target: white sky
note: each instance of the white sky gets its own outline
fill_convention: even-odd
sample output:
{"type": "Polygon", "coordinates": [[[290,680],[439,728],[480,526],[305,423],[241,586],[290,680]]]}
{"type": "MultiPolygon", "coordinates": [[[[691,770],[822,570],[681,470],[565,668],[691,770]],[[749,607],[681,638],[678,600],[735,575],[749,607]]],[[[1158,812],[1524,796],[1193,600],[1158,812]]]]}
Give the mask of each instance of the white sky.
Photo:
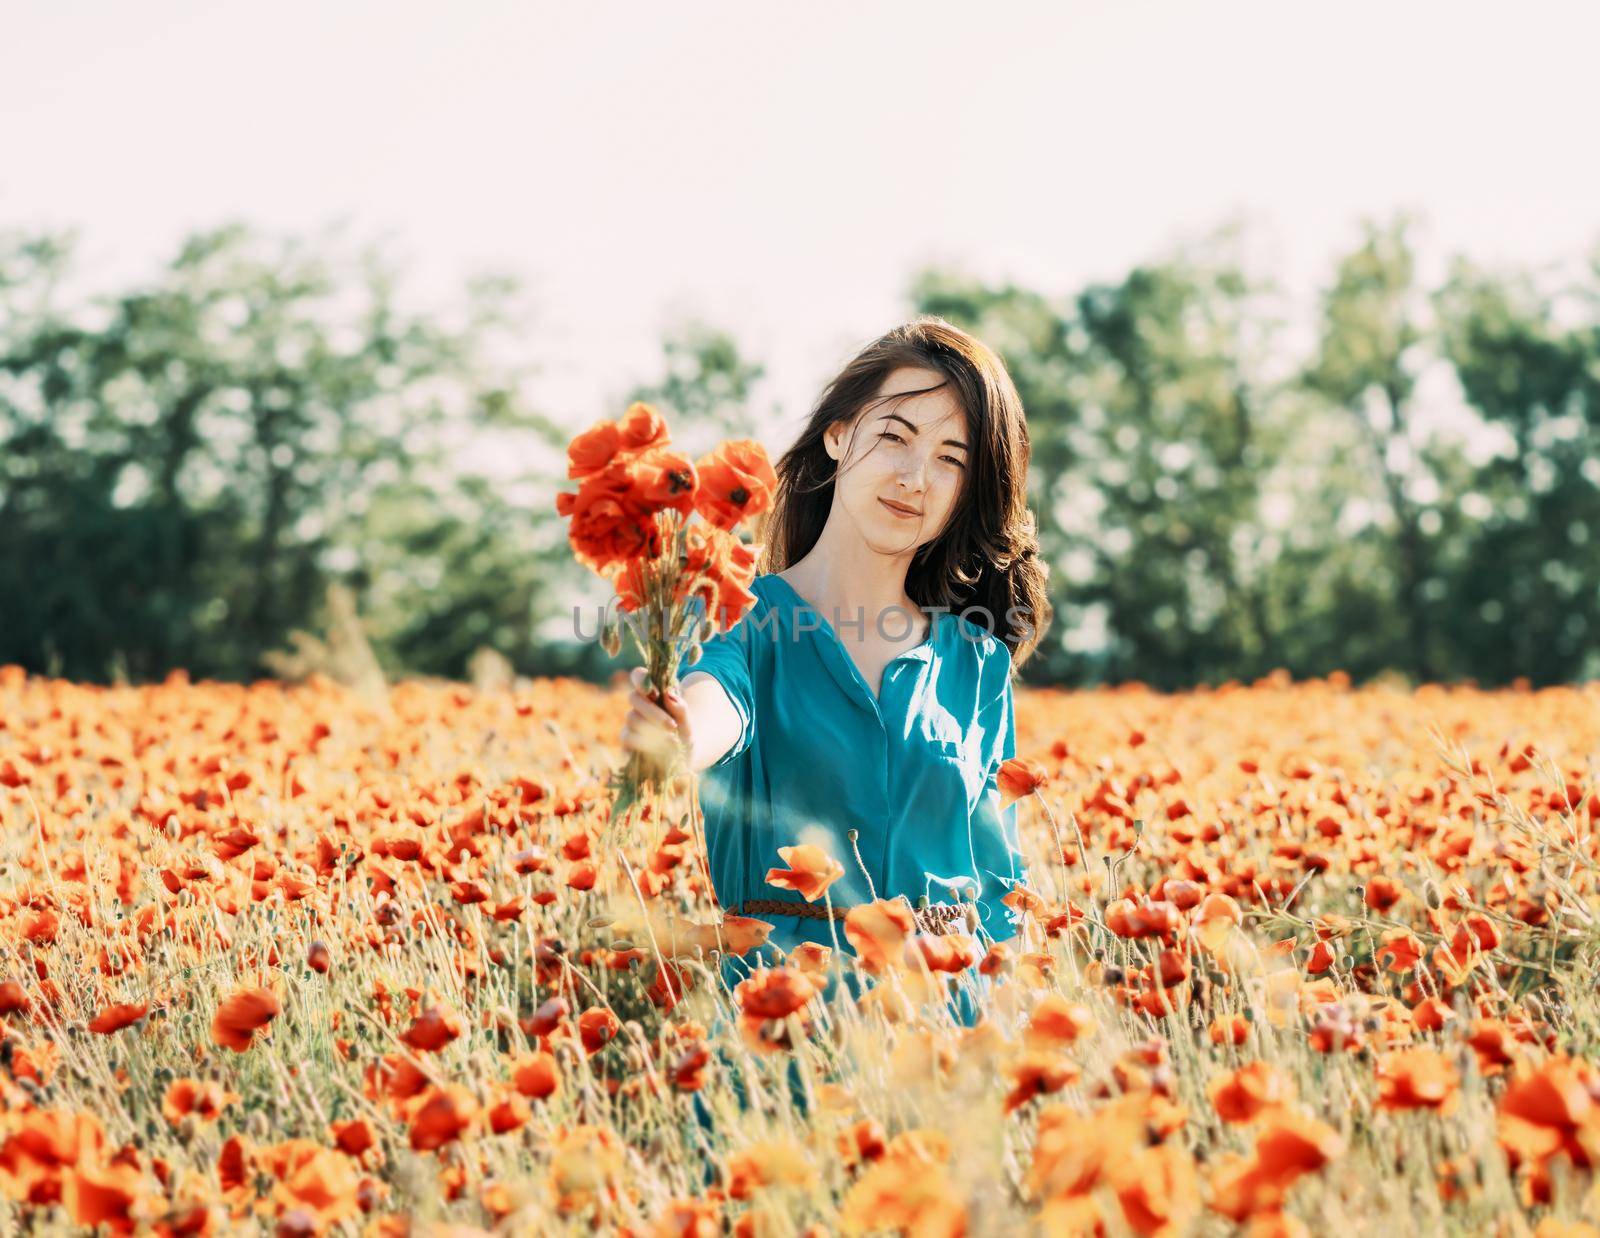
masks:
{"type": "Polygon", "coordinates": [[[425,298],[480,267],[509,267],[529,277],[541,320],[527,353],[546,367],[537,392],[544,409],[575,425],[616,414],[628,385],[660,376],[662,334],[685,313],[731,329],[749,356],[768,364],[786,420],[772,447],[784,447],[822,384],[856,347],[905,316],[905,283],[918,263],[946,259],[990,280],[1012,279],[1055,296],[1124,270],[1240,212],[1257,227],[1263,261],[1293,289],[1314,287],[1363,215],[1408,206],[1423,213],[1428,262],[1458,249],[1486,262],[1576,262],[1600,243],[1600,161],[1595,158],[1600,5],[1577,3],[1095,3],[571,3],[290,2],[11,0],[0,45],[0,227],[81,226],[90,279],[109,283],[150,273],[187,230],[241,217],[274,230],[309,230],[346,218],[359,238],[389,238],[425,298]]]}

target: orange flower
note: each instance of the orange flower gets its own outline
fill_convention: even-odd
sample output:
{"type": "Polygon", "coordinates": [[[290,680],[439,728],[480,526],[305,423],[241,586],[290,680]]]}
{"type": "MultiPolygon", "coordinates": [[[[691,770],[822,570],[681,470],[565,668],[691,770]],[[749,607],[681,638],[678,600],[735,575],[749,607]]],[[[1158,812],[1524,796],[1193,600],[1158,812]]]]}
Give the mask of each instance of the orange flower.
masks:
{"type": "Polygon", "coordinates": [[[1469,935],[1462,943],[1465,948],[1465,954],[1458,954],[1443,944],[1437,945],[1432,952],[1430,957],[1445,983],[1451,987],[1458,987],[1468,981],[1481,956],[1476,940],[1469,935]]]}
{"type": "Polygon", "coordinates": [[[1344,1141],[1331,1127],[1301,1110],[1290,1108],[1276,1108],[1264,1115],[1265,1126],[1256,1144],[1256,1158],[1262,1172],[1271,1179],[1286,1185],[1306,1173],[1317,1171],[1344,1152],[1344,1141]]]}
{"type": "Polygon", "coordinates": [[[1002,810],[1015,801],[1030,795],[1047,784],[1050,778],[1043,767],[1029,759],[1012,757],[1003,762],[997,776],[997,785],[1000,796],[1000,806],[1002,810]]]}
{"type": "Polygon", "coordinates": [[[63,1178],[62,1201],[73,1221],[80,1226],[93,1227],[105,1224],[120,1232],[133,1232],[133,1212],[146,1192],[143,1176],[136,1167],[123,1163],[116,1163],[104,1166],[89,1164],[73,1166],[63,1178]]]}
{"type": "Polygon", "coordinates": [[[701,924],[668,917],[663,922],[663,929],[657,932],[658,942],[663,952],[674,956],[715,949],[729,955],[743,955],[765,943],[774,926],[771,922],[744,916],[725,914],[720,922],[715,924],[701,924]]]}
{"type": "Polygon", "coordinates": [[[1456,1018],[1455,1011],[1446,1003],[1436,997],[1429,997],[1418,1003],[1412,1011],[1412,1017],[1416,1027],[1421,1031],[1430,1032],[1441,1030],[1448,1021],[1456,1018]]]}
{"type": "Polygon", "coordinates": [[[95,1033],[108,1035],[127,1027],[145,1017],[150,1008],[148,1001],[139,1003],[117,1004],[109,1006],[97,1014],[88,1024],[89,1030],[95,1033]]]}
{"type": "Polygon", "coordinates": [[[1386,877],[1379,876],[1372,878],[1366,883],[1364,901],[1367,907],[1380,912],[1386,911],[1401,899],[1405,890],[1398,882],[1386,877]]]}
{"type": "Polygon", "coordinates": [[[330,1123],[329,1132],[339,1150],[352,1157],[359,1158],[376,1146],[376,1137],[369,1122],[364,1118],[357,1118],[330,1123]]]}
{"type": "Polygon", "coordinates": [[[256,1031],[265,1027],[281,1012],[281,1005],[276,995],[263,987],[238,991],[224,999],[219,1005],[212,1023],[211,1033],[214,1042],[241,1054],[250,1048],[256,1031]]]}
{"type": "Polygon", "coordinates": [[[637,400],[628,407],[618,425],[618,432],[622,449],[626,453],[637,455],[668,444],[670,437],[666,424],[658,411],[653,405],[637,400]]]}
{"type": "Polygon", "coordinates": [[[513,1064],[511,1072],[511,1084],[520,1094],[535,1099],[545,1099],[555,1094],[560,1085],[560,1072],[554,1055],[545,1051],[539,1051],[521,1058],[513,1064]]]}
{"type": "Polygon", "coordinates": [[[1159,936],[1170,938],[1178,929],[1182,920],[1174,904],[1144,899],[1139,902],[1123,897],[1106,908],[1105,919],[1107,927],[1119,937],[1132,938],[1159,936]]]}
{"type": "Polygon", "coordinates": [[[1421,958],[1424,950],[1423,943],[1410,931],[1403,929],[1393,929],[1384,933],[1377,954],[1378,961],[1384,964],[1390,972],[1403,974],[1413,969],[1421,958]]]}
{"type": "Polygon", "coordinates": [[[1211,1044],[1239,1046],[1248,1039],[1250,1024],[1240,1015],[1220,1016],[1212,1022],[1208,1030],[1208,1038],[1211,1044]]]}
{"type": "MultiPolygon", "coordinates": [[[[726,631],[735,625],[757,600],[749,588],[756,574],[757,558],[755,549],[734,534],[702,523],[692,523],[685,530],[685,545],[674,587],[674,601],[685,602],[692,600],[702,607],[698,614],[711,621],[715,631],[726,631]]],[[[627,590],[619,581],[618,590],[623,610],[636,609],[643,599],[630,577],[627,590]]]]}
{"type": "Polygon", "coordinates": [[[1229,1123],[1245,1123],[1253,1120],[1266,1109],[1293,1102],[1296,1092],[1292,1079],[1279,1069],[1263,1061],[1255,1061],[1214,1081],[1208,1090],[1213,1106],[1220,1118],[1229,1123]]]}
{"type": "Polygon", "coordinates": [[[1600,1164],[1600,1071],[1584,1060],[1561,1054],[1533,1068],[1524,1068],[1507,1088],[1497,1114],[1498,1138],[1516,1164],[1531,1162],[1535,1169],[1542,1170],[1545,1160],[1562,1153],[1577,1167],[1591,1169],[1600,1164]]]}
{"type": "Polygon", "coordinates": [[[742,522],[762,513],[770,507],[778,484],[778,480],[764,448],[752,439],[725,441],[697,463],[700,485],[694,507],[708,523],[720,529],[732,530],[742,522]]]}
{"type": "Polygon", "coordinates": [[[598,473],[585,480],[576,493],[560,492],[556,497],[557,514],[569,519],[569,542],[578,561],[603,575],[632,558],[660,556],[663,545],[662,532],[653,512],[645,507],[635,490],[635,478],[628,460],[618,457],[598,473]]]}
{"type": "Polygon", "coordinates": [[[259,1167],[279,1180],[273,1191],[274,1199],[286,1220],[292,1216],[304,1217],[315,1232],[330,1224],[356,1215],[360,1209],[357,1196],[360,1181],[358,1173],[347,1157],[309,1140],[292,1139],[271,1147],[261,1149],[257,1158],[259,1167]]]}
{"type": "Polygon", "coordinates": [[[1027,1051],[1016,1061],[1006,1066],[1005,1073],[1013,1085],[1004,1101],[1004,1112],[1010,1113],[1036,1097],[1053,1093],[1081,1078],[1081,1069],[1069,1059],[1059,1054],[1042,1051],[1027,1051]]]}
{"type": "Polygon", "coordinates": [[[932,972],[955,974],[967,969],[977,962],[976,944],[970,936],[956,931],[942,934],[917,933],[908,939],[902,951],[902,958],[907,967],[925,966],[932,972]]]}
{"type": "Polygon", "coordinates": [[[905,899],[887,900],[882,898],[850,908],[845,917],[845,936],[856,952],[861,966],[870,973],[879,974],[901,965],[907,940],[915,930],[914,914],[905,899]]]}
{"type": "Polygon", "coordinates": [[[552,1144],[547,1181],[556,1198],[556,1211],[563,1215],[569,1215],[600,1201],[611,1201],[617,1198],[627,1164],[625,1149],[621,1141],[613,1131],[603,1126],[580,1125],[570,1128],[558,1128],[552,1144]]]}
{"type": "Polygon", "coordinates": [[[1212,1175],[1210,1207],[1239,1222],[1255,1214],[1280,1211],[1290,1187],[1303,1175],[1318,1170],[1344,1152],[1344,1142],[1332,1128],[1292,1106],[1271,1109],[1263,1115],[1264,1126],[1251,1156],[1226,1158],[1212,1175]]]}
{"type": "Polygon", "coordinates": [[[1144,1238],[1162,1238],[1187,1232],[1200,1211],[1201,1199],[1198,1177],[1192,1158],[1181,1148],[1169,1142],[1141,1149],[1115,1172],[1117,1198],[1125,1219],[1134,1232],[1144,1238]]]}
{"type": "Polygon", "coordinates": [[[883,1156],[867,1166],[847,1191],[839,1212],[839,1225],[845,1234],[880,1231],[951,1238],[970,1232],[967,1208],[951,1174],[943,1171],[949,1156],[942,1146],[927,1138],[907,1138],[913,1131],[896,1136],[883,1156]]]}
{"type": "Polygon", "coordinates": [[[405,1044],[420,1051],[438,1051],[458,1037],[464,1029],[464,1024],[459,1014],[445,1004],[435,1004],[425,1010],[400,1037],[405,1044]]]}
{"type": "Polygon", "coordinates": [[[1234,927],[1242,922],[1243,914],[1237,900],[1225,894],[1212,893],[1205,896],[1199,907],[1193,914],[1191,923],[1202,946],[1213,953],[1220,949],[1234,927]]]}
{"type": "Polygon", "coordinates": [[[768,868],[765,879],[767,884],[800,892],[807,902],[815,902],[845,871],[844,867],[821,847],[811,844],[801,844],[778,848],[778,853],[789,869],[768,868]]]}
{"type": "Polygon", "coordinates": [[[795,1140],[781,1139],[759,1143],[733,1153],[727,1158],[728,1196],[736,1200],[750,1199],[760,1190],[773,1186],[785,1185],[807,1190],[814,1188],[818,1181],[818,1173],[811,1164],[804,1146],[795,1140]]]}
{"type": "Polygon", "coordinates": [[[787,962],[816,979],[821,979],[825,973],[833,952],[831,947],[812,942],[802,942],[789,952],[787,958],[787,962]]]}
{"type": "Polygon", "coordinates": [[[632,462],[635,502],[643,513],[654,515],[656,511],[673,510],[686,518],[693,509],[699,483],[695,466],[687,457],[662,446],[645,452],[632,462]]]}
{"type": "Polygon", "coordinates": [[[0,983],[0,1014],[4,1014],[27,1010],[30,1004],[22,987],[16,980],[8,979],[0,983]]]}
{"type": "Polygon", "coordinates": [[[611,1041],[621,1029],[620,1019],[607,1007],[592,1007],[582,1012],[577,1021],[581,1042],[587,1054],[593,1055],[611,1041]]]}
{"type": "Polygon", "coordinates": [[[1093,1014],[1085,1005],[1072,1002],[1060,993],[1049,993],[1034,1009],[1024,1033],[1024,1041],[1032,1048],[1048,1049],[1072,1044],[1094,1032],[1097,1024],[1093,1014]]]}
{"type": "Polygon", "coordinates": [[[748,1017],[760,1019],[782,1019],[803,1009],[817,991],[813,980],[798,968],[783,966],[761,968],[737,985],[734,995],[743,1013],[748,1017]]]}
{"type": "Polygon", "coordinates": [[[635,402],[629,406],[619,424],[606,418],[573,439],[568,446],[568,479],[581,481],[604,471],[614,462],[628,460],[653,448],[665,446],[671,439],[666,426],[655,407],[643,402],[635,402]]]}
{"type": "Polygon", "coordinates": [[[193,1114],[200,1120],[208,1121],[215,1120],[227,1106],[240,1100],[239,1095],[228,1090],[215,1081],[202,1081],[190,1078],[173,1080],[166,1091],[162,1105],[163,1116],[175,1127],[187,1116],[193,1114]]]}
{"type": "Polygon", "coordinates": [[[460,1084],[448,1083],[429,1087],[406,1104],[405,1114],[411,1148],[421,1151],[434,1150],[458,1139],[472,1129],[478,1117],[478,1105],[469,1091],[460,1084]]]}
{"type": "Polygon", "coordinates": [[[503,1134],[519,1128],[527,1123],[532,1117],[532,1111],[526,1100],[515,1091],[501,1097],[490,1109],[488,1113],[489,1128],[493,1134],[503,1134]]]}
{"type": "Polygon", "coordinates": [[[1375,1068],[1379,1084],[1378,1107],[1389,1110],[1430,1109],[1442,1114],[1452,1113],[1459,1099],[1459,1073],[1444,1054],[1431,1049],[1420,1048],[1390,1052],[1379,1057],[1375,1068]]]}
{"type": "Polygon", "coordinates": [[[607,418],[576,437],[568,444],[568,479],[582,480],[605,469],[622,448],[622,438],[616,423],[607,418]]]}

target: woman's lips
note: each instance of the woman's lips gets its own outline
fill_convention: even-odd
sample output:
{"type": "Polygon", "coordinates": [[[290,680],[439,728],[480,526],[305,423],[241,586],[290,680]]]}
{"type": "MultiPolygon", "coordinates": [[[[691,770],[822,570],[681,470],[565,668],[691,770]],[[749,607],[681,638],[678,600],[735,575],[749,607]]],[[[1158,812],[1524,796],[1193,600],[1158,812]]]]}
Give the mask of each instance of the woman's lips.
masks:
{"type": "Polygon", "coordinates": [[[894,515],[903,519],[911,519],[920,516],[920,512],[913,511],[904,509],[896,506],[891,503],[880,498],[878,501],[888,510],[894,515]]]}

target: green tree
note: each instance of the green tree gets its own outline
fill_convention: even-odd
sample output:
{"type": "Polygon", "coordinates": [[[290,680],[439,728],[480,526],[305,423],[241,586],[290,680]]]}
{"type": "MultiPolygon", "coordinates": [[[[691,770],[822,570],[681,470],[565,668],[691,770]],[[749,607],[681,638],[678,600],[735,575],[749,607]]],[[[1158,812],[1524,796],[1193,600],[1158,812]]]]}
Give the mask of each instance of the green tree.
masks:
{"type": "Polygon", "coordinates": [[[1058,616],[1033,672],[1042,680],[1140,679],[1170,687],[1225,673],[1265,670],[1276,664],[1258,520],[1262,481],[1285,435],[1267,362],[1274,342],[1270,286],[1245,275],[1236,251],[1239,230],[1229,226],[1164,262],[1141,266],[1116,283],[1090,286],[1061,307],[1014,286],[988,292],[973,283],[929,273],[914,286],[916,309],[942,314],[988,341],[1005,359],[1028,411],[1033,457],[1030,475],[1058,616]],[[1086,626],[1104,628],[1108,638],[1102,650],[1076,645],[1086,626]]]}
{"type": "Polygon", "coordinates": [[[352,255],[293,238],[276,243],[238,223],[191,236],[157,278],[143,286],[67,308],[57,303],[76,237],[10,238],[0,249],[0,617],[0,657],[88,680],[120,673],[142,680],[181,665],[202,676],[241,678],[260,673],[260,651],[283,643],[289,629],[316,627],[327,580],[348,580],[380,635],[376,650],[387,666],[460,673],[465,638],[514,635],[538,609],[539,567],[518,558],[512,536],[484,542],[517,526],[499,492],[454,476],[450,460],[465,438],[484,431],[554,442],[558,428],[522,407],[516,371],[498,372],[483,355],[499,330],[516,329],[512,283],[496,278],[472,283],[459,323],[435,322],[401,308],[394,269],[371,247],[352,255]],[[403,544],[411,589],[401,587],[385,556],[403,544]],[[396,536],[401,508],[411,524],[396,536]]]}
{"type": "Polygon", "coordinates": [[[1465,259],[1458,259],[1436,299],[1443,326],[1444,346],[1467,401],[1502,438],[1502,448],[1463,476],[1459,501],[1472,515],[1464,544],[1455,558],[1445,627],[1462,665],[1498,683],[1520,675],[1541,684],[1600,674],[1597,638],[1600,634],[1600,291],[1591,266],[1589,282],[1550,293],[1528,274],[1491,275],[1465,259]]]}

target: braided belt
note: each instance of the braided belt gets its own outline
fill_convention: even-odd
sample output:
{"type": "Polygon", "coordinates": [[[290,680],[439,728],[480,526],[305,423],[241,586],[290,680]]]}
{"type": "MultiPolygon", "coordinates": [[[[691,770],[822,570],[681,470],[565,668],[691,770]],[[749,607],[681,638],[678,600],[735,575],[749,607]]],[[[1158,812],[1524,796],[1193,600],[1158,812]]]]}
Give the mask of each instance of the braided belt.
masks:
{"type": "MultiPolygon", "coordinates": [[[[799,903],[768,898],[754,898],[745,900],[734,909],[735,914],[756,916],[763,915],[784,915],[827,921],[829,917],[829,909],[825,904],[799,903]]],[[[935,935],[943,935],[950,931],[952,925],[965,922],[969,903],[939,903],[913,909],[913,917],[919,931],[935,935]]],[[[852,908],[835,906],[831,909],[833,921],[842,923],[852,908]]]]}

